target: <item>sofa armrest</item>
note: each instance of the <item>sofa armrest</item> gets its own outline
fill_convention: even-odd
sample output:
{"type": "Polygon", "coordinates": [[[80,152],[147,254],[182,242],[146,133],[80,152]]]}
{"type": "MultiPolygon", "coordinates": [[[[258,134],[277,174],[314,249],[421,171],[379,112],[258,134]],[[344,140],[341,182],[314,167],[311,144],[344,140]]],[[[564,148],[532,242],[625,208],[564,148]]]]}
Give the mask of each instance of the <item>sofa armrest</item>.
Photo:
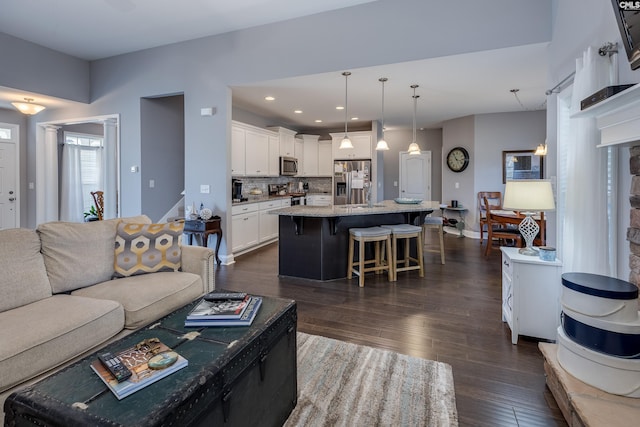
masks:
{"type": "Polygon", "coordinates": [[[203,282],[203,294],[213,291],[215,289],[214,266],[214,250],[205,247],[197,246],[184,245],[181,247],[182,251],[181,263],[182,265],[182,271],[189,272],[200,275],[203,282]]]}

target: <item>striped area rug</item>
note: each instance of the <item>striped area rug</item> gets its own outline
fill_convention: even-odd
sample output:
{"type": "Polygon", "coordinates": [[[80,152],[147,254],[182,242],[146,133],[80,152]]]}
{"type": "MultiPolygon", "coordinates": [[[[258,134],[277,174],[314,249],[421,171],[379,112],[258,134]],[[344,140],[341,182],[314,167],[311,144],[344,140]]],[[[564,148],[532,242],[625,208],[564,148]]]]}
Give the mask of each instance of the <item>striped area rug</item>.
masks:
{"type": "Polygon", "coordinates": [[[285,427],[304,426],[458,426],[452,370],[448,364],[414,357],[299,332],[297,336],[298,342],[298,403],[286,423],[285,427]]]}

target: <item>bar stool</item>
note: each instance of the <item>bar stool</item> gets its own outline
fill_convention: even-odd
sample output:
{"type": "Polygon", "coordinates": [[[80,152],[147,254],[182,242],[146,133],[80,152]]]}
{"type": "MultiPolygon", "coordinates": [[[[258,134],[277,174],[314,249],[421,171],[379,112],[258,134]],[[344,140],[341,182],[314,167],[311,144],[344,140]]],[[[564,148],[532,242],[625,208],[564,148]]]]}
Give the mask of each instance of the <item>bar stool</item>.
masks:
{"type": "Polygon", "coordinates": [[[382,225],[381,228],[385,228],[391,230],[392,250],[392,256],[391,261],[393,272],[393,281],[397,281],[397,272],[402,271],[419,270],[419,276],[424,277],[423,245],[422,234],[422,227],[406,224],[398,224],[394,225],[382,225]],[[410,239],[416,238],[417,258],[410,257],[410,239]],[[404,257],[398,260],[398,250],[397,245],[398,239],[404,239],[404,257]],[[398,264],[404,264],[404,267],[399,267],[398,264]],[[411,262],[417,263],[411,266],[411,262]]]}
{"type": "Polygon", "coordinates": [[[441,260],[441,264],[445,264],[444,242],[443,239],[444,234],[443,223],[443,217],[434,217],[426,216],[423,225],[423,232],[424,236],[423,239],[426,246],[426,231],[429,229],[436,229],[438,233],[439,237],[439,242],[440,246],[439,250],[427,249],[425,250],[428,252],[440,253],[441,260]]]}
{"type": "Polygon", "coordinates": [[[367,228],[352,228],[348,230],[350,234],[348,256],[348,267],[347,278],[351,279],[353,274],[359,275],[359,287],[364,287],[364,277],[366,273],[371,271],[380,272],[386,270],[388,273],[388,280],[392,282],[393,274],[393,269],[390,263],[384,263],[381,256],[381,244],[386,243],[386,247],[387,259],[391,259],[392,254],[391,249],[391,230],[381,228],[376,226],[367,228]],[[365,260],[365,244],[373,241],[375,258],[370,260],[365,260]],[[353,260],[355,241],[359,242],[359,254],[358,258],[357,269],[355,268],[353,260]],[[373,267],[366,267],[366,265],[374,263],[373,267]]]}

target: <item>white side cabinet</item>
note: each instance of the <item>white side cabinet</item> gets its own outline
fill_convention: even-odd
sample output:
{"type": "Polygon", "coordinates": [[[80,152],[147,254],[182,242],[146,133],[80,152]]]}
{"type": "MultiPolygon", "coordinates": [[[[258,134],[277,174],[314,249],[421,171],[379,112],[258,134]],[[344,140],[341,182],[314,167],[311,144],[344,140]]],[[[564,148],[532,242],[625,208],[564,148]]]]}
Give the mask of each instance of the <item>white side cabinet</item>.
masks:
{"type": "Polygon", "coordinates": [[[274,132],[263,129],[244,123],[232,121],[232,176],[279,176],[279,136],[274,132]]]}
{"type": "Polygon", "coordinates": [[[332,145],[332,141],[318,141],[318,175],[322,176],[333,177],[333,168],[332,145]]]}
{"type": "Polygon", "coordinates": [[[518,248],[501,247],[502,255],[502,320],[508,324],[512,332],[512,344],[517,344],[518,336],[522,335],[554,341],[556,340],[557,328],[560,323],[560,308],[559,299],[561,287],[561,270],[562,265],[560,261],[542,261],[536,256],[523,255],[518,252],[518,248]]]}
{"type": "Polygon", "coordinates": [[[279,217],[278,215],[272,215],[268,212],[272,210],[282,208],[282,200],[272,200],[259,203],[259,220],[260,224],[259,231],[259,241],[260,243],[277,238],[279,233],[278,221],[279,217]]]}

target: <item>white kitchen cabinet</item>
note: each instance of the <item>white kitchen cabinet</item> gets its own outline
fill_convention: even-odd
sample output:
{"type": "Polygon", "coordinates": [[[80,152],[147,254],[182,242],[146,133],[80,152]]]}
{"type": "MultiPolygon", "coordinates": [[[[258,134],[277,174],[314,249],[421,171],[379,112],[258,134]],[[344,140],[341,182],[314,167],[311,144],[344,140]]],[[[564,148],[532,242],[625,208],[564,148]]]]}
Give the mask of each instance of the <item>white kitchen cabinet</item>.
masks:
{"type": "Polygon", "coordinates": [[[258,244],[259,242],[259,219],[258,204],[244,204],[232,207],[232,251],[237,252],[258,244]]]}
{"type": "Polygon", "coordinates": [[[348,132],[349,138],[355,148],[349,149],[339,149],[341,142],[344,137],[344,132],[340,133],[331,133],[332,139],[332,150],[334,159],[372,159],[372,149],[371,145],[372,137],[370,131],[360,131],[358,132],[348,132]]]}
{"type": "Polygon", "coordinates": [[[295,157],[295,136],[297,132],[292,130],[281,127],[268,127],[267,129],[277,133],[279,137],[279,146],[280,156],[291,157],[295,157]]]}
{"type": "Polygon", "coordinates": [[[279,160],[280,154],[279,136],[271,132],[268,137],[269,154],[268,175],[271,176],[279,176],[280,170],[279,171],[280,164],[279,160]]]}
{"type": "Polygon", "coordinates": [[[298,171],[296,176],[304,176],[304,152],[305,148],[304,146],[304,142],[302,138],[294,138],[294,156],[298,161],[298,171]]]}
{"type": "Polygon", "coordinates": [[[310,176],[314,177],[319,175],[318,170],[318,153],[319,143],[318,145],[319,135],[299,135],[299,136],[303,142],[303,146],[302,157],[295,156],[299,159],[302,159],[303,168],[301,176],[310,176]]]}
{"type": "Polygon", "coordinates": [[[232,139],[231,143],[232,153],[232,164],[231,168],[232,176],[245,176],[245,152],[246,154],[245,145],[245,130],[232,124],[232,139]]]}
{"type": "Polygon", "coordinates": [[[307,194],[306,199],[306,204],[309,206],[332,206],[332,196],[328,194],[307,194]]]}
{"type": "Polygon", "coordinates": [[[259,240],[260,243],[274,239],[278,237],[279,230],[278,223],[279,216],[270,214],[271,210],[282,208],[282,200],[272,200],[259,203],[259,240]]]}
{"type": "Polygon", "coordinates": [[[232,121],[232,176],[279,176],[279,137],[276,133],[244,123],[232,121]]]}
{"type": "Polygon", "coordinates": [[[256,131],[247,129],[245,132],[245,176],[265,176],[269,175],[269,150],[268,135],[263,131],[256,131]]]}
{"type": "Polygon", "coordinates": [[[542,261],[536,256],[523,255],[518,252],[518,248],[506,247],[501,247],[502,255],[502,320],[508,324],[512,332],[512,344],[517,344],[518,336],[522,335],[555,341],[557,328],[560,324],[560,305],[559,301],[561,286],[561,273],[562,265],[560,261],[542,261]]]}
{"type": "Polygon", "coordinates": [[[332,141],[318,141],[318,176],[324,176],[329,177],[333,176],[333,168],[332,145],[332,141]]]}

